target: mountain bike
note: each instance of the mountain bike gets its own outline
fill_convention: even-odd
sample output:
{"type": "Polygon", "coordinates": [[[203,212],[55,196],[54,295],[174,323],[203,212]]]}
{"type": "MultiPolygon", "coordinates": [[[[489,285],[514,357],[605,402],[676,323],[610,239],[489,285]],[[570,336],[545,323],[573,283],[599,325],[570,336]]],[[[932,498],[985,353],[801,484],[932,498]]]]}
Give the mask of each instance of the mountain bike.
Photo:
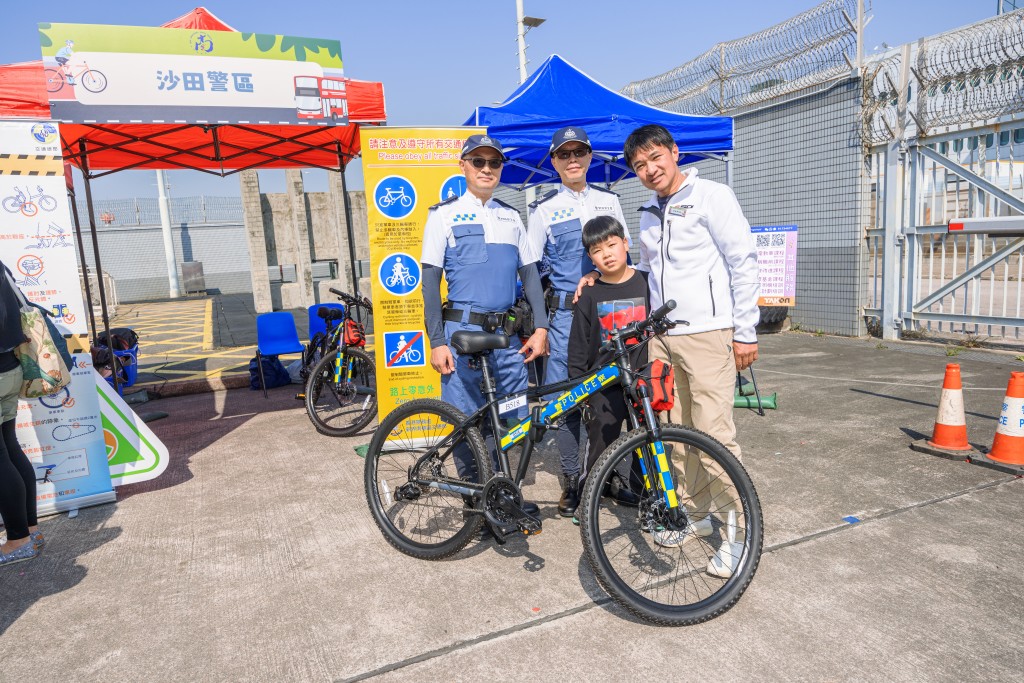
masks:
{"type": "Polygon", "coordinates": [[[332,288],[328,290],[345,303],[345,312],[329,309],[320,309],[332,312],[327,317],[337,319],[339,324],[331,325],[321,344],[322,356],[313,365],[307,379],[304,392],[306,412],[318,432],[330,436],[350,436],[358,432],[374,418],[377,406],[374,361],[364,349],[366,341],[363,324],[353,317],[353,312],[363,311],[372,316],[372,303],[364,297],[356,297],[332,288]]]}
{"type": "Polygon", "coordinates": [[[61,90],[65,84],[65,72],[68,79],[76,79],[88,92],[99,93],[106,89],[108,83],[105,75],[98,70],[89,68],[87,62],[81,61],[81,65],[76,65],[76,71],[72,72],[70,64],[60,68],[48,68],[44,69],[47,92],[53,93],[61,90]]]}
{"type": "Polygon", "coordinates": [[[676,304],[669,302],[644,321],[633,322],[610,334],[601,351],[611,359],[589,375],[498,397],[487,356],[492,350],[509,348],[506,335],[462,330],[452,335],[451,345],[481,370],[484,405],[468,417],[443,400],[419,399],[403,404],[383,419],[375,432],[366,456],[364,484],[371,513],[387,541],[401,552],[420,559],[446,559],[466,546],[485,523],[499,544],[511,533],[540,534],[542,521],[523,508],[522,486],[534,447],[561,418],[582,409],[588,396],[609,387],[621,386],[627,409],[630,430],[608,447],[587,476],[579,516],[584,550],[600,584],[618,604],[647,621],[668,625],[690,625],[718,616],[736,603],[752,579],[760,559],[763,537],[760,503],[748,474],[727,448],[706,434],[680,425],[660,423],[652,407],[650,389],[642,374],[648,366],[634,371],[631,355],[676,324],[665,317],[676,304]],[[681,497],[676,486],[676,466],[691,467],[700,461],[710,474],[706,482],[681,497]],[[556,400],[533,407],[529,417],[504,430],[499,414],[553,392],[562,392],[556,400]],[[639,496],[639,506],[632,507],[607,494],[624,479],[639,496]],[[510,468],[509,449],[525,441],[515,474],[510,468]],[[483,434],[487,429],[498,437],[486,445],[483,434]],[[498,471],[492,475],[492,461],[498,462],[498,471]]]}

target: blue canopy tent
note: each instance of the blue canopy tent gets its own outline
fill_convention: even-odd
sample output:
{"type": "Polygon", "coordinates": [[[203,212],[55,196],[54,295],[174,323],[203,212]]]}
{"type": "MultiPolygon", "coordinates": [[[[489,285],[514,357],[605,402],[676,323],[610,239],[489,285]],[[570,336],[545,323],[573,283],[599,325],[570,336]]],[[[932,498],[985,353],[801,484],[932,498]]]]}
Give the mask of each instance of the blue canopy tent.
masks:
{"type": "Polygon", "coordinates": [[[575,125],[586,130],[595,154],[587,177],[589,182],[602,182],[610,186],[634,174],[622,158],[623,145],[630,132],[642,125],[654,123],[662,125],[671,132],[681,151],[680,165],[689,164],[704,158],[716,158],[728,162],[728,154],[733,148],[733,122],[731,118],[684,115],[641,104],[605,87],[556,54],[552,56],[500,105],[478,108],[464,125],[486,126],[488,133],[501,141],[510,160],[502,174],[502,182],[520,189],[548,182],[558,182],[558,177],[550,163],[548,151],[553,133],[561,127],[575,125]]]}

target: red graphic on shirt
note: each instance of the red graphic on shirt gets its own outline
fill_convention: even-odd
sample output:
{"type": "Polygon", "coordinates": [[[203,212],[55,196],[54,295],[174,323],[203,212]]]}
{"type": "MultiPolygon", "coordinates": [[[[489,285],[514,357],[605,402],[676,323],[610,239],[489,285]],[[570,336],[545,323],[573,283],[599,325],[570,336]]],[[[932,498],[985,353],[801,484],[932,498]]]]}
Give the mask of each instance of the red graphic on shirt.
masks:
{"type": "MultiPolygon", "coordinates": [[[[597,312],[601,326],[602,338],[606,340],[610,338],[611,332],[622,328],[628,324],[645,320],[647,316],[646,304],[641,297],[629,299],[604,301],[597,304],[597,312]]],[[[629,344],[636,344],[637,340],[630,340],[629,344]]]]}

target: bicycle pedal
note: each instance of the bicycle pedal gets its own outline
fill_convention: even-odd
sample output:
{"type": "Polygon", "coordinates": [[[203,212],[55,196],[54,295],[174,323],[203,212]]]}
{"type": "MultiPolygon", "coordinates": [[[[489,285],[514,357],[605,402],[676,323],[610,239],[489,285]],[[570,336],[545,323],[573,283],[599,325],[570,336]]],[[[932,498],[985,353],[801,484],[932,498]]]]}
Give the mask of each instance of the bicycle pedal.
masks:
{"type": "Polygon", "coordinates": [[[295,395],[295,399],[300,401],[304,401],[305,399],[305,394],[303,393],[298,393],[295,395]]]}

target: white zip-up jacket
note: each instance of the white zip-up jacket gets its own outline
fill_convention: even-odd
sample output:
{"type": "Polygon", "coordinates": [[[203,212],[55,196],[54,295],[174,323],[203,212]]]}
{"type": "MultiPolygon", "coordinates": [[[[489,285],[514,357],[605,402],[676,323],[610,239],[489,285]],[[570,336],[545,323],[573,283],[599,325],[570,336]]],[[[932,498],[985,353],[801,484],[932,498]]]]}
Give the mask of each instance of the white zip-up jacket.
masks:
{"type": "Polygon", "coordinates": [[[755,327],[759,320],[759,280],[755,240],[732,189],[723,184],[698,178],[697,168],[690,168],[681,187],[669,200],[662,214],[656,195],[640,209],[639,239],[641,260],[637,268],[651,273],[649,284],[652,310],[658,309],[666,300],[675,299],[677,306],[669,318],[689,321],[689,326],[678,325],[667,333],[677,335],[732,328],[734,341],[745,343],[757,343],[755,327]]]}

